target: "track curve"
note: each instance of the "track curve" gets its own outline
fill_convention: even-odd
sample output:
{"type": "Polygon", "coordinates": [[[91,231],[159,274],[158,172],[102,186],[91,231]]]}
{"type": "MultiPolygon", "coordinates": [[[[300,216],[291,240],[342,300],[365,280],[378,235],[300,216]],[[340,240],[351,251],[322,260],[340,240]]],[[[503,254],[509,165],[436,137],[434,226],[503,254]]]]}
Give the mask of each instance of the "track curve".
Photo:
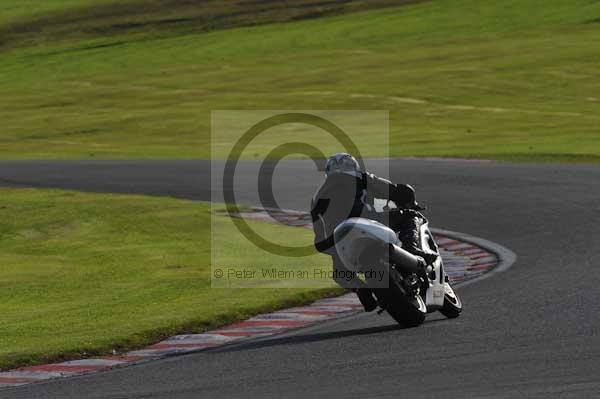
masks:
{"type": "MultiPolygon", "coordinates": [[[[484,237],[509,247],[520,256],[510,272],[461,289],[461,296],[469,309],[457,320],[432,319],[419,329],[399,329],[389,318],[363,314],[254,346],[196,354],[126,369],[1,392],[0,398],[223,398],[252,397],[398,397],[427,398],[439,395],[464,398],[561,397],[594,397],[600,388],[599,368],[600,328],[599,313],[600,269],[594,266],[600,255],[598,217],[600,210],[600,167],[593,165],[546,165],[440,160],[391,160],[391,179],[416,185],[420,201],[430,207],[428,214],[435,225],[484,237]]],[[[15,186],[48,186],[99,191],[131,192],[218,201],[218,186],[211,191],[208,161],[143,162],[114,162],[0,162],[0,184],[15,186]]],[[[303,210],[321,178],[310,163],[287,161],[278,165],[274,184],[286,187],[284,196],[278,199],[282,207],[303,210]]],[[[241,197],[242,203],[257,204],[257,195],[250,190],[241,197]]],[[[368,161],[366,166],[385,176],[378,161],[368,161]]],[[[249,162],[244,169],[250,171],[259,165],[249,162]]],[[[213,172],[223,164],[213,162],[213,172]]]]}

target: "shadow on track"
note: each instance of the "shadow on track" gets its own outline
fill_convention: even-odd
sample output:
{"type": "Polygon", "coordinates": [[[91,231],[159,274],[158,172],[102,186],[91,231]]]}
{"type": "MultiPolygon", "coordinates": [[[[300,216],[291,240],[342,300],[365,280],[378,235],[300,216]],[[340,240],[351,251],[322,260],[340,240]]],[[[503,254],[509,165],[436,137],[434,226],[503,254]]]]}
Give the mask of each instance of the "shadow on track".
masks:
{"type": "MultiPolygon", "coordinates": [[[[343,338],[347,337],[368,335],[407,329],[411,328],[401,326],[397,324],[380,326],[330,332],[299,335],[287,336],[279,338],[269,338],[267,337],[263,340],[252,342],[242,342],[227,346],[206,350],[205,353],[211,353],[234,352],[283,345],[291,345],[314,342],[343,338]]],[[[444,321],[447,319],[440,319],[426,320],[424,325],[444,321]]]]}

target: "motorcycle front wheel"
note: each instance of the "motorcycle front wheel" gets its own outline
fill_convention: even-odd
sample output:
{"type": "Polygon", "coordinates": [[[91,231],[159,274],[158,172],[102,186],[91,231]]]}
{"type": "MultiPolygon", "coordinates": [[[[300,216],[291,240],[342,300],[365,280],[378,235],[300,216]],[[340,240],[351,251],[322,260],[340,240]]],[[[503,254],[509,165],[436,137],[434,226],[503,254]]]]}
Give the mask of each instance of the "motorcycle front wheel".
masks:
{"type": "Polygon", "coordinates": [[[453,290],[448,283],[444,283],[444,302],[443,306],[440,310],[441,313],[448,318],[457,318],[462,311],[462,303],[460,299],[453,290]]]}

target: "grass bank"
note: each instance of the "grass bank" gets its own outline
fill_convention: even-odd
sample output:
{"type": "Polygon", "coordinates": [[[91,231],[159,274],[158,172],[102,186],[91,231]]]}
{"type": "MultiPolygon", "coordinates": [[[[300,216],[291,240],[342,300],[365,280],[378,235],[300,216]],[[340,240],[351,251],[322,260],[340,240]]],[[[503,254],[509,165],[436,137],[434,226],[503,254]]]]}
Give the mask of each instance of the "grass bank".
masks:
{"type": "MultiPolygon", "coordinates": [[[[169,1],[151,1],[143,11],[132,1],[120,2],[119,7],[89,0],[76,6],[64,0],[62,8],[41,9],[32,16],[17,13],[0,21],[5,44],[0,53],[0,158],[224,158],[235,135],[226,131],[210,136],[210,110],[224,109],[387,109],[391,117],[392,156],[449,156],[541,161],[598,162],[600,158],[600,45],[600,3],[583,0],[515,0],[496,2],[473,0],[439,0],[328,17],[333,11],[316,12],[320,4],[297,1],[287,12],[269,1],[265,7],[239,10],[238,17],[217,18],[209,12],[226,14],[224,6],[205,9],[194,2],[179,2],[187,6],[166,8],[169,1]],[[247,27],[236,26],[310,18],[306,20],[247,27]],[[209,140],[216,142],[217,152],[209,153],[209,140]]],[[[291,127],[276,133],[284,140],[295,140],[305,132],[291,127]]],[[[384,156],[381,143],[375,142],[364,148],[364,155],[384,156]]],[[[249,150],[248,158],[265,156],[266,149],[249,150]]],[[[335,146],[326,144],[323,152],[336,152],[335,146]]]]}
{"type": "MultiPolygon", "coordinates": [[[[235,264],[267,264],[274,259],[245,240],[231,240],[235,235],[227,218],[217,217],[210,228],[210,205],[174,199],[124,195],[92,194],[53,190],[0,189],[0,344],[0,370],[23,365],[103,354],[134,348],[180,332],[198,332],[261,312],[309,301],[337,291],[333,287],[318,289],[210,289],[210,233],[216,246],[215,260],[235,264]]],[[[290,245],[311,242],[311,232],[307,230],[253,222],[251,226],[267,237],[278,237],[277,242],[290,245]]],[[[286,260],[289,266],[298,269],[328,261],[319,255],[286,260]]]]}

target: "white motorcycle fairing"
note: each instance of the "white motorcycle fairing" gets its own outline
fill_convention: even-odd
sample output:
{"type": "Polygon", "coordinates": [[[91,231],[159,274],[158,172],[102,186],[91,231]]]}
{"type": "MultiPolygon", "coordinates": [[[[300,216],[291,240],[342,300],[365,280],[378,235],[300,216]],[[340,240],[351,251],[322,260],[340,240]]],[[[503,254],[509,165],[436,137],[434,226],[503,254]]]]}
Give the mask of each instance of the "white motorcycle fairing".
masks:
{"type": "Polygon", "coordinates": [[[350,218],[339,224],[334,231],[334,236],[335,248],[339,257],[346,268],[351,271],[360,273],[365,265],[360,264],[360,255],[368,248],[374,244],[391,244],[401,246],[399,239],[393,230],[383,224],[376,221],[364,218],[354,217],[356,218],[350,218]]]}
{"type": "MultiPolygon", "coordinates": [[[[445,292],[448,288],[453,293],[452,289],[447,281],[443,266],[443,261],[441,256],[438,256],[437,260],[430,266],[428,266],[429,284],[426,294],[425,301],[428,311],[429,312],[436,311],[444,305],[444,300],[445,292]]],[[[428,227],[428,223],[424,223],[421,227],[421,248],[427,252],[439,253],[438,248],[428,227]]]]}
{"type": "MultiPolygon", "coordinates": [[[[348,270],[359,273],[368,265],[361,264],[360,259],[363,252],[374,245],[383,245],[388,244],[400,248],[396,252],[404,266],[411,268],[421,267],[415,256],[401,249],[402,244],[393,230],[381,223],[370,219],[362,218],[350,218],[339,224],[334,231],[335,248],[340,259],[348,270]]],[[[446,292],[454,294],[446,278],[441,257],[439,257],[434,263],[428,267],[428,287],[425,294],[425,303],[427,307],[427,312],[433,312],[443,307],[446,292]]],[[[438,248],[428,227],[428,223],[424,223],[421,227],[421,248],[427,252],[439,253],[438,248]]]]}

